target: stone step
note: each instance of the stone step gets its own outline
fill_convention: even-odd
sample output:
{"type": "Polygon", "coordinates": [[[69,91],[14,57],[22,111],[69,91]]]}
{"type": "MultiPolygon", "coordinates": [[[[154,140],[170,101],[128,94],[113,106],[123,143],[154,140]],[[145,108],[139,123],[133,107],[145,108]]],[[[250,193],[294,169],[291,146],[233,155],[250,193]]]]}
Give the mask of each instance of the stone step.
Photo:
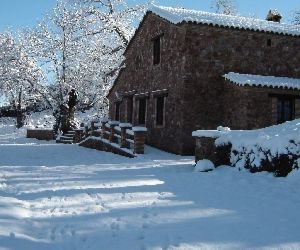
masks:
{"type": "Polygon", "coordinates": [[[62,139],[73,140],[73,136],[70,136],[64,135],[59,137],[61,138],[59,139],[62,139]]]}
{"type": "Polygon", "coordinates": [[[73,142],[73,141],[59,140],[57,141],[56,142],[56,143],[67,144],[72,144],[73,142]]]}
{"type": "Polygon", "coordinates": [[[68,134],[64,134],[63,136],[68,137],[72,137],[73,139],[74,135],[75,134],[71,134],[67,133],[68,134]]]}

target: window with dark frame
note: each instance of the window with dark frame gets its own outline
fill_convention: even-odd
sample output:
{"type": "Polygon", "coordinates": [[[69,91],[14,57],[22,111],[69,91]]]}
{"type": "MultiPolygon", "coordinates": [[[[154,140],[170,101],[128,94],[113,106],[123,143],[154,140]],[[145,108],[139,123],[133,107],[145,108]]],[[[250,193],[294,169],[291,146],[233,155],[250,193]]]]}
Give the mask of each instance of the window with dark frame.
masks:
{"type": "Polygon", "coordinates": [[[126,119],[128,123],[132,123],[133,109],[133,97],[131,96],[127,98],[127,115],[126,119]]]}
{"type": "Polygon", "coordinates": [[[156,65],[160,63],[161,51],[161,36],[159,36],[153,39],[153,64],[156,65]]]}
{"type": "Polygon", "coordinates": [[[277,123],[279,124],[293,119],[294,117],[294,99],[290,98],[282,97],[278,97],[277,100],[277,123]]]}
{"type": "Polygon", "coordinates": [[[142,125],[146,124],[146,98],[141,98],[140,100],[139,98],[139,103],[138,118],[138,122],[141,126],[142,125]]]}
{"type": "Polygon", "coordinates": [[[115,105],[115,120],[118,121],[120,120],[120,105],[121,103],[120,102],[116,102],[115,105]]]}
{"type": "Polygon", "coordinates": [[[165,114],[164,116],[165,110],[165,96],[158,96],[156,99],[156,125],[161,126],[165,125],[164,124],[164,122],[165,114]]]}
{"type": "Polygon", "coordinates": [[[272,45],[272,40],[271,39],[267,39],[267,46],[271,47],[272,45]]]}
{"type": "Polygon", "coordinates": [[[141,65],[141,55],[137,55],[135,59],[135,70],[139,70],[141,65]]]}

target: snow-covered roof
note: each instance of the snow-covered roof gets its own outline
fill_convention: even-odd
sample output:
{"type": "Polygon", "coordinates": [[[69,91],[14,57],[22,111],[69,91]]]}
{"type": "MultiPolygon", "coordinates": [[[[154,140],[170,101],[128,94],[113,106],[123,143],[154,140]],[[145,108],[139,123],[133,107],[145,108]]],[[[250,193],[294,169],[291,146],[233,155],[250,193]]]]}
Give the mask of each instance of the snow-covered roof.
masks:
{"type": "Polygon", "coordinates": [[[267,87],[278,88],[289,89],[293,89],[300,90],[300,79],[291,78],[285,77],[265,76],[257,75],[245,74],[241,74],[232,72],[228,72],[230,73],[224,75],[224,78],[237,85],[242,86],[248,86],[267,87]]]}
{"type": "Polygon", "coordinates": [[[300,34],[300,29],[299,25],[294,25],[275,22],[252,18],[239,16],[226,15],[193,10],[160,6],[153,5],[149,10],[159,16],[171,22],[171,23],[178,24],[184,22],[184,21],[189,22],[189,21],[194,22],[201,24],[208,24],[216,26],[230,27],[234,28],[243,29],[247,29],[255,31],[269,32],[288,35],[299,36],[300,34]]]}

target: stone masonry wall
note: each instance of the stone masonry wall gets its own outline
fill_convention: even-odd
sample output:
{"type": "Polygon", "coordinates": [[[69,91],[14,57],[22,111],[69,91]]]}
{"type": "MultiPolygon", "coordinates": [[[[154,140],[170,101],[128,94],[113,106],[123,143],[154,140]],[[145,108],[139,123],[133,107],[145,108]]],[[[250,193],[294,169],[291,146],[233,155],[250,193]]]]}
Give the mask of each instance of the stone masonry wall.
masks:
{"type": "Polygon", "coordinates": [[[272,101],[269,94],[286,94],[300,96],[300,91],[285,90],[266,88],[243,87],[237,86],[232,83],[226,82],[222,76],[226,73],[231,72],[250,74],[281,76],[300,78],[300,51],[297,49],[300,45],[300,38],[259,32],[216,27],[207,25],[191,24],[184,24],[187,30],[186,35],[186,76],[184,84],[184,110],[190,110],[184,113],[183,119],[184,123],[183,127],[185,142],[187,153],[193,151],[193,138],[190,136],[192,131],[200,129],[216,129],[217,126],[228,126],[234,129],[251,129],[263,127],[273,124],[274,120],[272,117],[272,101]],[[267,39],[271,39],[271,44],[270,48],[267,44],[267,39]]]}
{"type": "Polygon", "coordinates": [[[34,138],[40,140],[53,140],[54,138],[53,129],[27,129],[27,133],[26,137],[29,138],[34,138]]]}
{"type": "MultiPolygon", "coordinates": [[[[115,92],[122,93],[133,91],[137,95],[148,92],[149,96],[147,100],[146,126],[148,130],[147,144],[152,145],[161,149],[176,153],[180,153],[183,144],[179,138],[181,134],[182,126],[181,114],[179,110],[181,103],[181,90],[184,74],[185,57],[183,51],[185,33],[185,29],[173,25],[152,14],[147,14],[145,20],[142,24],[131,45],[126,52],[126,68],[120,74],[109,96],[110,104],[110,116],[113,120],[115,116],[115,92]],[[167,96],[165,100],[165,122],[164,126],[155,126],[155,105],[156,100],[153,95],[152,91],[162,90],[167,89],[167,96]],[[161,63],[157,65],[153,65],[153,48],[152,39],[161,34],[161,63]]],[[[127,122],[126,115],[126,97],[122,101],[120,108],[120,118],[121,122],[127,122]]],[[[133,125],[138,125],[138,100],[134,95],[134,106],[133,125]]]]}
{"type": "MultiPolygon", "coordinates": [[[[148,13],[126,52],[126,68],[122,71],[109,95],[110,105],[110,117],[114,120],[115,110],[116,92],[120,93],[131,92],[137,94],[148,92],[146,121],[145,125],[148,129],[148,144],[172,152],[180,154],[194,154],[195,142],[191,135],[193,131],[200,129],[215,129],[219,125],[228,126],[234,129],[251,129],[267,126],[274,123],[274,101],[269,94],[279,94],[300,95],[300,91],[282,90],[265,88],[240,87],[224,80],[223,75],[229,72],[264,75],[283,76],[300,78],[300,38],[267,33],[242,30],[190,23],[185,23],[176,26],[158,17],[152,13],[148,13]],[[155,99],[152,95],[152,91],[168,89],[165,106],[166,119],[164,127],[155,127],[155,99]],[[161,55],[161,63],[153,66],[152,38],[162,34],[161,55]],[[266,42],[271,38],[271,46],[266,42]]],[[[124,97],[120,106],[121,122],[126,121],[126,98],[124,97]]],[[[134,111],[133,124],[137,125],[138,110],[136,98],[134,96],[134,111]]],[[[300,107],[298,100],[295,107],[300,107]]],[[[296,109],[296,115],[300,114],[296,109]]]]}

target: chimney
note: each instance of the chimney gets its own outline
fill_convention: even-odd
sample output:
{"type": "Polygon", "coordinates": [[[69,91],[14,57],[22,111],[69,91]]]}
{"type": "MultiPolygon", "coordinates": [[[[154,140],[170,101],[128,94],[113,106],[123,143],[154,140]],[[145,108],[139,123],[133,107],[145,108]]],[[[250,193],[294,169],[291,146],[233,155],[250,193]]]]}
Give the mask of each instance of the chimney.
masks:
{"type": "Polygon", "coordinates": [[[280,13],[276,10],[269,10],[266,20],[269,21],[278,22],[279,24],[282,17],[280,13]]]}

